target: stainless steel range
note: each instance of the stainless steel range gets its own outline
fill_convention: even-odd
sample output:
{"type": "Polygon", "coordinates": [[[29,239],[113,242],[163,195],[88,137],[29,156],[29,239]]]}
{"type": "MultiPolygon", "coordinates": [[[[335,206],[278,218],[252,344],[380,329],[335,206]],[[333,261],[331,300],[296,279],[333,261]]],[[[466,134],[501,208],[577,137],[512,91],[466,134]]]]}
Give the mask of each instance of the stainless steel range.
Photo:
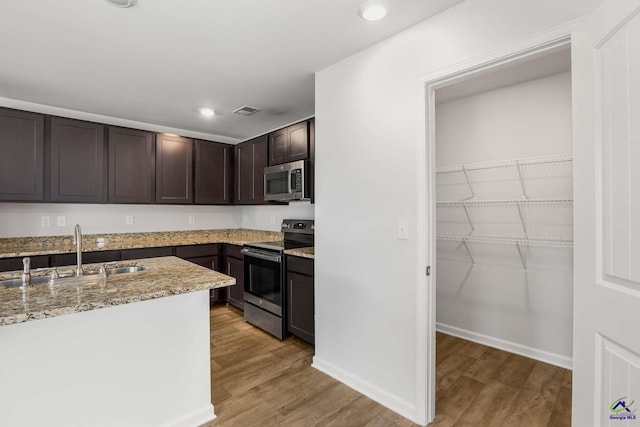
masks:
{"type": "Polygon", "coordinates": [[[314,220],[307,220],[284,219],[280,228],[284,235],[284,240],[245,244],[242,250],[244,257],[244,281],[245,285],[244,294],[245,303],[244,310],[244,317],[246,321],[268,332],[282,340],[286,335],[286,315],[285,275],[286,269],[284,251],[286,249],[314,246],[314,220]]]}

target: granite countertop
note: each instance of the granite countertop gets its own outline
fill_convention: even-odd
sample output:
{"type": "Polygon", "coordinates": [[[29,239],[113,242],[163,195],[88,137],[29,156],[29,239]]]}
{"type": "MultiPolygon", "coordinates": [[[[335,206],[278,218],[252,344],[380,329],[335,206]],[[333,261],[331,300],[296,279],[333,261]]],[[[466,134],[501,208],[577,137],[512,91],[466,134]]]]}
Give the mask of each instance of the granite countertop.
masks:
{"type": "Polygon", "coordinates": [[[295,256],[306,258],[314,259],[314,247],[303,247],[305,248],[288,249],[284,251],[285,254],[295,256]]]}
{"type": "MultiPolygon", "coordinates": [[[[0,288],[0,326],[8,325],[135,302],[233,285],[237,282],[234,278],[174,257],[163,257],[119,262],[115,265],[140,265],[144,271],[107,276],[93,275],[64,279],[53,285],[46,283],[34,284],[24,289],[18,287],[0,288]]],[[[0,273],[0,280],[20,277],[21,272],[0,273]]],[[[58,268],[60,274],[69,273],[75,267],[71,266],[58,268]]],[[[87,264],[85,270],[99,269],[99,264],[87,264]]]]}
{"type": "MultiPolygon", "coordinates": [[[[126,249],[167,246],[173,246],[214,243],[227,243],[239,245],[252,242],[282,240],[283,233],[258,230],[240,229],[224,229],[220,230],[205,230],[162,232],[122,233],[112,234],[89,234],[83,236],[83,252],[87,252],[126,249]]],[[[74,253],[73,234],[61,236],[27,237],[13,238],[0,238],[0,258],[18,257],[68,253],[74,253]]]]}

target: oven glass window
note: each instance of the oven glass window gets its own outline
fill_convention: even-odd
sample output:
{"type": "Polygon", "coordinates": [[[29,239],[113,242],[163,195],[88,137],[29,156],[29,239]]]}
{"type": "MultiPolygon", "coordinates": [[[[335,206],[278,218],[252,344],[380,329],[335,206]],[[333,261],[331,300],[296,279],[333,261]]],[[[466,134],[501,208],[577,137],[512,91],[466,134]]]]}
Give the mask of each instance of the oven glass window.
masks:
{"type": "Polygon", "coordinates": [[[244,261],[248,264],[248,281],[245,277],[245,290],[250,293],[265,300],[275,304],[281,306],[281,299],[280,264],[275,262],[263,260],[247,256],[244,261]]]}
{"type": "Polygon", "coordinates": [[[266,177],[266,195],[272,195],[283,194],[288,193],[289,189],[289,171],[283,171],[281,172],[269,173],[266,177]]]}

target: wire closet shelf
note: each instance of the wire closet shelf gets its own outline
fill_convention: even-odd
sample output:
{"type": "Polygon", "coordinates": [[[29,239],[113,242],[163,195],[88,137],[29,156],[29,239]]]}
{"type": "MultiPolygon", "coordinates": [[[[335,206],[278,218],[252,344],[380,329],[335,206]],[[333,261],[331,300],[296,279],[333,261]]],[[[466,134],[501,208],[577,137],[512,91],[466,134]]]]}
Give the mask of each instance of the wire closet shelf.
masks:
{"type": "Polygon", "coordinates": [[[515,245],[520,253],[520,246],[535,247],[573,248],[572,223],[573,200],[571,191],[572,173],[572,154],[558,155],[443,167],[436,169],[438,196],[444,193],[454,200],[438,200],[435,205],[439,210],[448,209],[449,217],[458,218],[458,222],[449,220],[453,229],[442,234],[439,214],[437,239],[462,242],[468,249],[467,242],[492,244],[515,245]],[[504,223],[513,225],[511,230],[503,224],[494,224],[494,229],[485,227],[491,220],[503,216],[504,223]],[[450,209],[462,209],[457,216],[450,209]],[[561,180],[563,185],[557,185],[561,180]]]}

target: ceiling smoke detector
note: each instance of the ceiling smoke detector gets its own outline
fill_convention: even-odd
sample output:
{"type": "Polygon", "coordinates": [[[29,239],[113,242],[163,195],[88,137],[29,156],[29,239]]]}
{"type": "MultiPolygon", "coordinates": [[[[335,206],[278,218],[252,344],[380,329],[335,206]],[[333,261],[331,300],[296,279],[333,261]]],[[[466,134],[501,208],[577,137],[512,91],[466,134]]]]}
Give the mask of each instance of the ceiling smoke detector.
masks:
{"type": "Polygon", "coordinates": [[[258,108],[247,106],[243,106],[233,111],[233,113],[234,113],[246,116],[250,116],[260,111],[262,111],[258,108]]]}
{"type": "Polygon", "coordinates": [[[104,0],[111,4],[117,7],[126,8],[130,7],[135,6],[136,2],[136,0],[104,0]]]}

